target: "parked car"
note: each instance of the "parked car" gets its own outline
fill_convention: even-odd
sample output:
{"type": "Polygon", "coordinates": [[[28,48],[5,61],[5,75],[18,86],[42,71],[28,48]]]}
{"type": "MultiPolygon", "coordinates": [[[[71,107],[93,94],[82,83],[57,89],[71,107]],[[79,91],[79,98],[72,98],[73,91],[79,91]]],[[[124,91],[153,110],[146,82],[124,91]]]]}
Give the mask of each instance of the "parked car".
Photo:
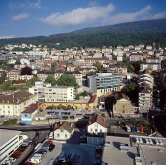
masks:
{"type": "Polygon", "coordinates": [[[49,151],[52,151],[55,147],[55,145],[54,144],[50,144],[49,149],[49,151]]]}
{"type": "Polygon", "coordinates": [[[159,143],[162,147],[164,145],[162,141],[162,140],[159,139],[159,143]]]}
{"type": "Polygon", "coordinates": [[[42,145],[42,149],[49,149],[50,144],[49,143],[45,143],[42,145]]]}
{"type": "Polygon", "coordinates": [[[46,154],[47,152],[47,150],[43,149],[39,149],[37,152],[37,153],[42,154],[46,154]]]}
{"type": "Polygon", "coordinates": [[[26,161],[26,165],[36,165],[36,164],[28,161],[27,163],[26,161]]]}
{"type": "Polygon", "coordinates": [[[47,141],[45,141],[45,143],[52,144],[54,142],[50,140],[47,141]]]}
{"type": "Polygon", "coordinates": [[[12,161],[13,164],[17,159],[12,157],[11,157],[8,159],[12,161]]]}
{"type": "Polygon", "coordinates": [[[126,126],[127,132],[131,132],[131,128],[128,126],[126,126]]]}
{"type": "Polygon", "coordinates": [[[140,132],[140,128],[138,127],[136,127],[136,131],[139,132],[140,132]]]}
{"type": "Polygon", "coordinates": [[[70,158],[70,162],[74,164],[77,163],[80,157],[80,154],[76,153],[73,153],[70,158]]]}
{"type": "Polygon", "coordinates": [[[102,155],[98,153],[94,156],[98,159],[101,159],[102,155]]]}

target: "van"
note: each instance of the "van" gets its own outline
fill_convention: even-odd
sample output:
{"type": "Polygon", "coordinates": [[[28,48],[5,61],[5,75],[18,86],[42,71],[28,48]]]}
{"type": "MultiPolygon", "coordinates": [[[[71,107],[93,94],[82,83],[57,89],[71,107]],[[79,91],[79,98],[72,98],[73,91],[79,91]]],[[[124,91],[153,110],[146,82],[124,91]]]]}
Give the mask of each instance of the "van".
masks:
{"type": "Polygon", "coordinates": [[[33,156],[30,160],[31,163],[40,164],[41,162],[42,157],[37,157],[33,156]]]}
{"type": "Polygon", "coordinates": [[[34,149],[36,150],[40,148],[42,144],[43,143],[38,143],[34,149]]]}
{"type": "Polygon", "coordinates": [[[50,139],[55,138],[53,136],[53,132],[50,132],[49,134],[49,138],[52,138],[50,139]]]}

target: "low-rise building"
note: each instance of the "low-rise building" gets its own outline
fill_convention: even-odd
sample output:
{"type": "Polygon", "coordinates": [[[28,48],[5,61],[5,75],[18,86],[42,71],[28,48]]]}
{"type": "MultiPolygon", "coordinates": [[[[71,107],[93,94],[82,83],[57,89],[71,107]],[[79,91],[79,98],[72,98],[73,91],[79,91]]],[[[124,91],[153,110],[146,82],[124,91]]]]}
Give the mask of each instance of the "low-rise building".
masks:
{"type": "Polygon", "coordinates": [[[96,114],[95,116],[90,117],[88,126],[87,127],[87,132],[89,133],[93,133],[97,134],[100,133],[104,133],[106,136],[107,132],[107,121],[106,117],[102,117],[100,114],[96,114]]]}
{"type": "Polygon", "coordinates": [[[124,115],[122,114],[129,115],[133,115],[136,111],[137,113],[138,106],[137,108],[133,102],[132,104],[132,102],[126,95],[122,93],[118,93],[115,97],[116,102],[113,104],[113,114],[116,115],[124,115]]]}
{"type": "Polygon", "coordinates": [[[60,125],[58,126],[55,126],[53,133],[55,134],[53,135],[55,140],[65,140],[70,139],[73,135],[74,131],[74,127],[73,123],[65,122],[60,125]]]}
{"type": "Polygon", "coordinates": [[[29,106],[30,104],[35,103],[38,101],[38,96],[36,95],[34,95],[30,93],[25,90],[21,90],[23,91],[16,92],[12,94],[6,95],[5,94],[1,95],[0,96],[0,115],[11,116],[20,116],[22,111],[24,110],[24,108],[29,106]]]}
{"type": "Polygon", "coordinates": [[[130,61],[132,62],[139,61],[143,61],[143,55],[139,53],[134,53],[130,54],[130,61]]]}
{"type": "Polygon", "coordinates": [[[29,125],[32,124],[32,120],[34,117],[38,112],[38,107],[29,107],[25,109],[21,114],[21,124],[25,125],[29,125]]]}
{"type": "Polygon", "coordinates": [[[8,72],[7,73],[7,77],[6,75],[7,79],[8,80],[10,81],[15,80],[19,80],[20,78],[21,71],[19,70],[12,70],[8,72]]]}

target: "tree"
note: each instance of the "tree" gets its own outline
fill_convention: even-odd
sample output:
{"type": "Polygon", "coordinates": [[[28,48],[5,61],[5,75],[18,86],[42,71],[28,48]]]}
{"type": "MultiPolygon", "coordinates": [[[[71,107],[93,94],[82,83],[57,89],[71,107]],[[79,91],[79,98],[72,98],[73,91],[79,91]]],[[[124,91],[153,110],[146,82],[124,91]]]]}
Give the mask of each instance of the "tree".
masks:
{"type": "Polygon", "coordinates": [[[87,76],[91,76],[96,75],[96,72],[91,71],[87,73],[87,76]]]}
{"type": "Polygon", "coordinates": [[[74,71],[80,71],[78,70],[80,69],[78,65],[77,67],[75,67],[74,71]]]}
{"type": "Polygon", "coordinates": [[[81,96],[86,97],[84,96],[88,96],[88,92],[86,91],[85,91],[81,93],[81,96]]]}
{"type": "Polygon", "coordinates": [[[37,76],[35,76],[29,80],[26,84],[31,86],[35,85],[35,82],[40,80],[39,79],[37,76]]]}
{"type": "Polygon", "coordinates": [[[74,86],[74,88],[78,88],[78,84],[77,84],[75,76],[71,75],[62,75],[57,81],[57,85],[62,86],[74,86]]]}
{"type": "Polygon", "coordinates": [[[45,83],[51,83],[51,86],[55,86],[56,85],[56,81],[53,75],[48,75],[45,81],[45,83]]]}
{"type": "Polygon", "coordinates": [[[2,86],[2,88],[1,86],[2,90],[6,91],[10,89],[10,84],[5,82],[2,86]]]}
{"type": "Polygon", "coordinates": [[[24,67],[23,69],[22,67],[21,74],[22,75],[32,75],[32,69],[29,67],[24,67]]]}
{"type": "Polygon", "coordinates": [[[5,81],[6,76],[6,72],[2,72],[0,79],[0,80],[5,81]]]}
{"type": "Polygon", "coordinates": [[[100,62],[98,61],[96,61],[95,66],[96,66],[98,71],[100,72],[102,68],[102,66],[100,62]]]}
{"type": "Polygon", "coordinates": [[[58,65],[56,63],[52,63],[51,66],[51,71],[55,71],[55,67],[58,65]]]}

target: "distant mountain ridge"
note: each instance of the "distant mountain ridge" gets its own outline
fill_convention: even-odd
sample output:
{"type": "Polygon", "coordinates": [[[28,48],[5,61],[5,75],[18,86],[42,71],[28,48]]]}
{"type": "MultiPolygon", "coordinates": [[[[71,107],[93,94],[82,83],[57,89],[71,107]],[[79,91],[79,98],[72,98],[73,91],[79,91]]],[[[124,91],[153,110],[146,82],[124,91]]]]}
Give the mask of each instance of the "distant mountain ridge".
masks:
{"type": "Polygon", "coordinates": [[[1,39],[0,42],[0,47],[1,47],[7,44],[20,44],[25,43],[25,44],[46,45],[50,48],[63,49],[67,48],[71,48],[75,46],[80,47],[97,47],[108,46],[113,45],[111,46],[116,46],[119,44],[126,46],[130,44],[137,45],[141,43],[146,44],[153,44],[154,42],[158,45],[162,46],[166,46],[166,18],[164,19],[148,20],[126,23],[124,23],[113,25],[104,26],[87,28],[79,30],[74,31],[69,33],[65,33],[53,35],[45,36],[26,37],[7,39],[1,39]],[[57,46],[56,43],[61,43],[57,46]]]}
{"type": "Polygon", "coordinates": [[[166,18],[162,19],[146,20],[141,21],[131,22],[118,24],[105,26],[95,27],[87,28],[79,30],[74,31],[69,34],[78,34],[76,35],[85,34],[90,34],[107,33],[151,33],[166,32],[166,18]]]}

